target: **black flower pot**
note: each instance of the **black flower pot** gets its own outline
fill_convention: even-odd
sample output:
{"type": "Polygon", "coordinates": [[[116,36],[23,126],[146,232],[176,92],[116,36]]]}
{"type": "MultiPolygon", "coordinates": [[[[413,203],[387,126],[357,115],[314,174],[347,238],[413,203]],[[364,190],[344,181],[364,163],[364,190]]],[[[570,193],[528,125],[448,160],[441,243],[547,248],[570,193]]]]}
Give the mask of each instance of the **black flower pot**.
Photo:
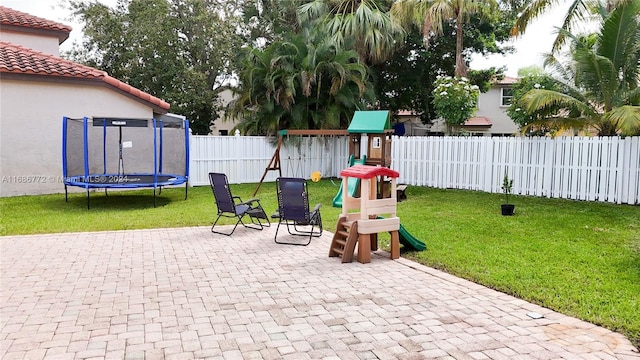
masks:
{"type": "Polygon", "coordinates": [[[501,207],[502,215],[505,216],[512,216],[514,213],[515,205],[511,204],[502,204],[501,207]]]}

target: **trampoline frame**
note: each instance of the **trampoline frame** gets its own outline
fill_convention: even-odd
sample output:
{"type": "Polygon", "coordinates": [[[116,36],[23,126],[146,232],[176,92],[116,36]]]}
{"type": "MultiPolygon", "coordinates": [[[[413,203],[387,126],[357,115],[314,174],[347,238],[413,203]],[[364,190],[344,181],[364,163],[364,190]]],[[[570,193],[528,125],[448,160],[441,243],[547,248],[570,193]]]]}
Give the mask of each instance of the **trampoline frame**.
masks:
{"type": "Polygon", "coordinates": [[[90,189],[104,188],[107,196],[107,189],[144,188],[153,188],[154,208],[157,204],[156,188],[160,194],[163,186],[185,185],[185,201],[188,196],[189,152],[189,125],[186,119],[181,120],[185,138],[185,164],[184,175],[162,173],[163,135],[163,120],[150,119],[112,118],[101,117],[97,118],[103,120],[103,132],[103,165],[104,173],[96,174],[91,174],[89,170],[89,145],[88,136],[89,121],[93,122],[93,118],[83,117],[83,146],[84,175],[68,176],[67,157],[67,125],[69,120],[77,121],[81,119],[74,119],[64,116],[63,121],[62,157],[63,165],[63,175],[65,191],[65,201],[68,202],[68,186],[82,187],[86,189],[87,203],[87,209],[90,209],[90,189]],[[128,173],[124,172],[122,151],[123,147],[122,134],[122,127],[126,127],[127,121],[144,121],[152,121],[153,141],[153,173],[128,173]],[[116,126],[120,129],[118,142],[119,150],[118,169],[119,173],[106,173],[107,163],[106,130],[106,126],[116,126]]]}

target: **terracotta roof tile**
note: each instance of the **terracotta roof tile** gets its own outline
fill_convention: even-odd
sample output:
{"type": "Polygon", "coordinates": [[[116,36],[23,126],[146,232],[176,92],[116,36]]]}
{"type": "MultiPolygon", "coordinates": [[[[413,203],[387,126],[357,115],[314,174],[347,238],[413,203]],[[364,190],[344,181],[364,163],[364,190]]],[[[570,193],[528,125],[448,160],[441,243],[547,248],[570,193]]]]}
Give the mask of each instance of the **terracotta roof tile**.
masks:
{"type": "Polygon", "coordinates": [[[0,73],[31,75],[36,75],[70,79],[92,79],[103,82],[107,84],[130,94],[142,100],[150,103],[165,110],[169,109],[170,105],[164,101],[151,95],[141,91],[110,76],[106,72],[99,70],[51,55],[39,52],[17,45],[8,42],[0,41],[0,73]]]}
{"type": "Polygon", "coordinates": [[[105,72],[60,58],[7,42],[0,41],[0,71],[4,73],[11,73],[32,74],[56,76],[87,78],[97,78],[106,76],[105,72]]]}
{"type": "Polygon", "coordinates": [[[506,76],[504,76],[504,78],[497,82],[497,84],[502,85],[512,85],[518,82],[520,80],[517,78],[506,76]]]}
{"type": "Polygon", "coordinates": [[[6,7],[0,5],[0,25],[9,25],[25,27],[35,29],[40,29],[60,31],[69,33],[72,29],[70,26],[52,21],[6,7]]]}
{"type": "Polygon", "coordinates": [[[491,126],[492,124],[491,120],[489,118],[485,117],[473,117],[465,121],[464,126],[491,126]]]}

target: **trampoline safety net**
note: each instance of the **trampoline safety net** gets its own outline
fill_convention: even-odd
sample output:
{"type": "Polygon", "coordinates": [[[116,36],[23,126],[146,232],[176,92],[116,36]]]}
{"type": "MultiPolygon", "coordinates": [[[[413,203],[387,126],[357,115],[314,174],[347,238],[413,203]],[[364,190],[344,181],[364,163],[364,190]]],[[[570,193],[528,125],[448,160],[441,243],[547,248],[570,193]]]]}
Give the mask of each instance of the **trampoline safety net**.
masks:
{"type": "Polygon", "coordinates": [[[81,119],[63,117],[63,175],[65,179],[65,190],[67,185],[89,188],[107,187],[153,187],[182,184],[188,182],[189,162],[189,129],[187,120],[179,116],[168,114],[152,119],[116,118],[100,117],[85,117],[81,119]]]}

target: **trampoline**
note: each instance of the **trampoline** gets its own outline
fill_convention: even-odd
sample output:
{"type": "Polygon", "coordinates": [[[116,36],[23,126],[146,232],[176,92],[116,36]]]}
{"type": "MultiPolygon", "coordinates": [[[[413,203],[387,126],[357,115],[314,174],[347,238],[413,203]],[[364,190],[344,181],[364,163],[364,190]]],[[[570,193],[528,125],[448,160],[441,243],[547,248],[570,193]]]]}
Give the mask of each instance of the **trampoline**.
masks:
{"type": "Polygon", "coordinates": [[[86,188],[87,208],[90,208],[90,190],[104,188],[106,193],[108,189],[153,188],[154,208],[156,204],[156,188],[161,192],[162,187],[185,184],[185,200],[188,194],[189,134],[188,122],[184,117],[168,114],[152,119],[86,117],[79,119],[63,117],[63,171],[65,191],[65,200],[68,201],[68,186],[86,188]]]}

